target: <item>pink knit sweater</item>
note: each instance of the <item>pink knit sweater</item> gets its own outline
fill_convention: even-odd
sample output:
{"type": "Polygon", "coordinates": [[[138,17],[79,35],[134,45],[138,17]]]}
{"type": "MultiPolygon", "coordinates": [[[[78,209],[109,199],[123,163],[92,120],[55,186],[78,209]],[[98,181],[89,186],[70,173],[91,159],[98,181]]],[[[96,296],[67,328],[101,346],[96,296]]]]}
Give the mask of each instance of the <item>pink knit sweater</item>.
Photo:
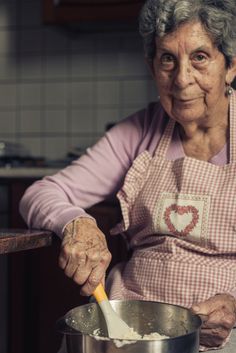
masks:
{"type": "MultiPolygon", "coordinates": [[[[53,176],[49,176],[37,181],[27,189],[20,203],[20,212],[30,228],[36,228],[47,229],[57,233],[61,238],[65,226],[78,216],[89,217],[85,210],[91,206],[116,194],[123,182],[124,178],[134,159],[144,150],[148,150],[152,156],[160,140],[168,119],[159,103],[151,103],[147,108],[130,116],[119,123],[105,134],[93,147],[87,149],[86,153],[80,158],[53,176]]],[[[184,156],[182,145],[176,128],[169,148],[167,158],[173,160],[184,156]]],[[[210,162],[215,164],[222,165],[227,164],[227,144],[210,162]]]]}

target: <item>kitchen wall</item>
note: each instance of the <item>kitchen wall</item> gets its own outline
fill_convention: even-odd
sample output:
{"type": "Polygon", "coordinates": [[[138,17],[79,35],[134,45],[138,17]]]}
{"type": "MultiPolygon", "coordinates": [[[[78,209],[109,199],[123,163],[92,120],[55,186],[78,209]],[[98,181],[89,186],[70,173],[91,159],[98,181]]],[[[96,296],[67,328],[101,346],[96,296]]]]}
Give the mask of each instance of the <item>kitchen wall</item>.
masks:
{"type": "Polygon", "coordinates": [[[147,102],[156,98],[155,88],[144,62],[141,41],[136,26],[113,25],[108,29],[103,25],[63,26],[50,26],[42,24],[41,5],[41,0],[0,0],[0,141],[5,140],[23,143],[34,156],[44,156],[48,158],[63,158],[69,149],[76,146],[84,148],[94,143],[103,133],[107,123],[118,121],[133,112],[145,106],[147,102]]]}

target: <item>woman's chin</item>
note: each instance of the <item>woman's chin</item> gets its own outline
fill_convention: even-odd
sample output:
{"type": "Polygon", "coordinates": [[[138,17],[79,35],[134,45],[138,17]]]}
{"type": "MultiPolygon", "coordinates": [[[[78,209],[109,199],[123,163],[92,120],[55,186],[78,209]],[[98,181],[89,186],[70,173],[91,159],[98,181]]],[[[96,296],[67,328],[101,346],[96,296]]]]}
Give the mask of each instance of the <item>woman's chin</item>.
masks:
{"type": "Polygon", "coordinates": [[[202,111],[197,111],[194,109],[176,109],[171,112],[170,117],[177,121],[181,124],[183,123],[187,123],[201,121],[204,116],[204,112],[202,111]]]}

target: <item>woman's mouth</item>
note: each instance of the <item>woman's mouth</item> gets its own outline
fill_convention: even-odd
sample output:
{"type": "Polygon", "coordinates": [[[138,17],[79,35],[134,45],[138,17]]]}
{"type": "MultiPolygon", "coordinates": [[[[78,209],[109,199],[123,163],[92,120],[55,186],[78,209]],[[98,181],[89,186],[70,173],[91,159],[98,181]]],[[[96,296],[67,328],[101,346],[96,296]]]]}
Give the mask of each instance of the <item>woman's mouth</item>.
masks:
{"type": "Polygon", "coordinates": [[[196,102],[198,98],[174,98],[174,103],[180,105],[190,105],[195,103],[196,102]]]}

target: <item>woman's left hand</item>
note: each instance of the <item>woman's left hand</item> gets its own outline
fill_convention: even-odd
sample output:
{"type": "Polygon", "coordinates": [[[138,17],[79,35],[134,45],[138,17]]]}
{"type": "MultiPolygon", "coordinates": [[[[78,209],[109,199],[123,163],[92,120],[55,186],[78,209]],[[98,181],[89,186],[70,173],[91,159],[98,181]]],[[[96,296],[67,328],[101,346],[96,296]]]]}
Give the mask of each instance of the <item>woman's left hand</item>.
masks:
{"type": "Polygon", "coordinates": [[[220,347],[224,342],[230,333],[236,321],[236,301],[234,297],[229,294],[217,294],[216,296],[212,297],[207,300],[193,305],[191,309],[193,313],[198,314],[201,318],[203,322],[201,329],[200,338],[200,344],[209,347],[220,347]]]}

